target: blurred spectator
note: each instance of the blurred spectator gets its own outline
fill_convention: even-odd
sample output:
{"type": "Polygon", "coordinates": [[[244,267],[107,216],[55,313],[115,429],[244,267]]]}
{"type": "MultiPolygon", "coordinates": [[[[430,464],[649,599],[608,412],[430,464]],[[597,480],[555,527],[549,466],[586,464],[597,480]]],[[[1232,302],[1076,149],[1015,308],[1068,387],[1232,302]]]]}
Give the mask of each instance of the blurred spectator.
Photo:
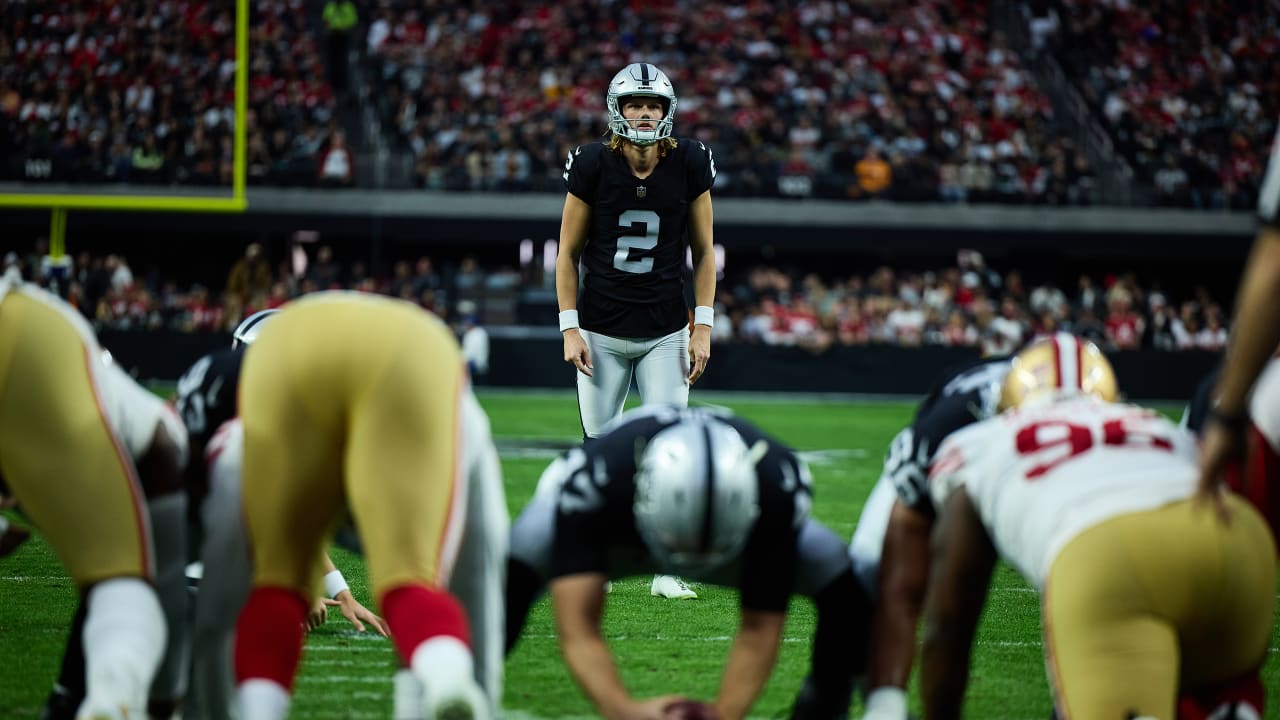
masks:
{"type": "Polygon", "coordinates": [[[335,93],[340,97],[344,97],[348,89],[348,57],[351,36],[359,19],[355,3],[350,0],[328,0],[324,5],[322,18],[327,30],[326,38],[328,51],[328,61],[329,79],[335,93]]]}
{"type": "Polygon", "coordinates": [[[351,185],[353,180],[353,164],[354,158],[345,143],[345,134],[339,130],[330,133],[328,146],[322,153],[319,163],[319,176],[320,184],[325,187],[342,187],[351,185]]]}
{"type": "Polygon", "coordinates": [[[109,280],[109,288],[121,292],[134,285],[134,277],[131,269],[126,259],[121,255],[111,254],[106,257],[105,267],[109,280]]]}
{"type": "Polygon", "coordinates": [[[893,178],[891,166],[881,156],[878,148],[871,146],[860,160],[855,164],[856,184],[850,188],[849,196],[857,199],[878,198],[883,196],[889,189],[893,178]]]}
{"type": "Polygon", "coordinates": [[[487,331],[480,325],[477,305],[472,301],[463,301],[458,303],[460,341],[464,358],[470,374],[473,379],[486,375],[489,368],[489,337],[487,331]]]}
{"type": "Polygon", "coordinates": [[[341,287],[341,268],[334,259],[332,247],[326,245],[322,245],[317,249],[315,261],[307,272],[307,279],[313,283],[318,290],[337,289],[341,287]]]}
{"type": "Polygon", "coordinates": [[[272,282],[272,275],[269,263],[263,255],[262,245],[251,242],[246,248],[243,256],[233,264],[226,281],[226,292],[227,296],[236,298],[242,306],[247,306],[255,295],[265,295],[270,289],[272,282]]]}

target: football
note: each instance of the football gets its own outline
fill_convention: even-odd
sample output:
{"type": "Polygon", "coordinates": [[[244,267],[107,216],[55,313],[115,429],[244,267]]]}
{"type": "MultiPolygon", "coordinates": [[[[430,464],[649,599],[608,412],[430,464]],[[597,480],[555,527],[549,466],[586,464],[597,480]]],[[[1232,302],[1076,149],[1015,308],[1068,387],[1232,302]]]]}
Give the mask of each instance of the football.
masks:
{"type": "Polygon", "coordinates": [[[667,705],[664,711],[664,720],[717,720],[718,715],[713,705],[691,700],[681,700],[667,705]]]}

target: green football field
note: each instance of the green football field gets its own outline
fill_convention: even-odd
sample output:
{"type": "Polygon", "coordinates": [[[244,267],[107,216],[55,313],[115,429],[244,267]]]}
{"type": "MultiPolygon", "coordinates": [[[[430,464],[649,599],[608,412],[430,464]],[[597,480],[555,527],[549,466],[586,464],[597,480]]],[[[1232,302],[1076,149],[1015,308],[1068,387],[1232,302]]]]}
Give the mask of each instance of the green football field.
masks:
{"type": "MultiPolygon", "coordinates": [[[[878,475],[884,447],[912,413],[909,402],[800,399],[695,393],[694,403],[726,405],[806,453],[815,481],[815,517],[848,539],[865,498],[878,475]]],[[[605,631],[628,685],[636,697],[676,692],[703,699],[715,696],[722,662],[736,626],[736,599],[731,591],[695,585],[701,597],[695,601],[664,601],[648,595],[648,576],[618,582],[608,599],[605,631]]],[[[45,544],[34,540],[0,563],[0,718],[34,718],[54,677],[74,602],[74,590],[45,544]]],[[[1044,720],[1051,708],[1043,665],[1037,596],[1017,575],[1002,566],[997,572],[977,640],[966,717],[1044,720]]],[[[390,718],[393,651],[389,641],[356,632],[335,613],[326,625],[309,636],[293,705],[294,718],[390,718]]],[[[485,393],[480,394],[502,453],[508,504],[513,516],[531,496],[539,474],[559,448],[581,437],[572,393],[485,393]]],[[[506,663],[506,718],[593,718],[593,710],[569,678],[558,652],[549,607],[544,599],[535,607],[519,647],[506,663]]],[[[778,665],[752,716],[761,718],[784,717],[806,670],[814,617],[808,600],[793,601],[778,665]]],[[[1273,697],[1267,718],[1280,718],[1280,635],[1274,634],[1263,681],[1273,697]]],[[[337,550],[337,558],[359,599],[370,604],[360,561],[337,550]]],[[[911,704],[918,710],[918,698],[913,687],[911,704]]]]}

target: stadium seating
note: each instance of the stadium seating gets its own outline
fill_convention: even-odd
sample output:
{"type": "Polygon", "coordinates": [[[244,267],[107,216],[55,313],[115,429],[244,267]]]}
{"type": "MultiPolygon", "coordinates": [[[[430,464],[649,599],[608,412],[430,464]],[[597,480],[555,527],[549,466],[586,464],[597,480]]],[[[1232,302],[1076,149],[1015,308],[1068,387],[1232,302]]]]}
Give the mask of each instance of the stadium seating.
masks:
{"type": "MultiPolygon", "coordinates": [[[[0,180],[127,183],[149,185],[231,185],[234,82],[234,0],[193,3],[77,3],[46,0],[0,5],[0,180]]],[[[278,185],[315,185],[331,136],[337,129],[335,105],[310,19],[296,2],[252,2],[248,134],[248,182],[278,185]]]]}
{"type": "Polygon", "coordinates": [[[1153,203],[1168,206],[1245,209],[1253,208],[1275,128],[1277,109],[1274,101],[1280,82],[1271,68],[1280,45],[1277,39],[1274,7],[1264,2],[1141,0],[1127,2],[1039,0],[1028,4],[1026,16],[1046,49],[1052,50],[1111,134],[1119,150],[1127,156],[1142,182],[1151,187],[1153,203]]]}
{"type": "Polygon", "coordinates": [[[1091,202],[1092,173],[1082,153],[1055,131],[1049,104],[999,34],[989,30],[987,2],[894,4],[826,3],[796,7],[786,3],[651,5],[643,12],[619,12],[613,4],[592,1],[558,7],[505,5],[439,12],[426,2],[379,4],[368,26],[367,54],[384,133],[415,159],[410,172],[416,186],[443,190],[560,191],[562,158],[572,146],[597,139],[603,129],[603,92],[610,75],[628,62],[643,59],[656,63],[673,78],[680,96],[677,134],[696,137],[713,147],[720,173],[715,192],[726,195],[1069,204],[1091,202]],[[887,187],[864,188],[859,163],[869,155],[892,173],[887,187]]]}

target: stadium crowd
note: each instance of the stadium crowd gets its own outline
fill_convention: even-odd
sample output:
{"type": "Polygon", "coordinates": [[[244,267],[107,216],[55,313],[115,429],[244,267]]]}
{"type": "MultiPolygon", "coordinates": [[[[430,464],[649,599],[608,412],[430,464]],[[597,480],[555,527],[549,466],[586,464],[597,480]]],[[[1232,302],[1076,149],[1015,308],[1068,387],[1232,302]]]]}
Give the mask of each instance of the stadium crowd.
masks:
{"type": "MultiPolygon", "coordinates": [[[[231,185],[233,166],[235,41],[233,0],[214,0],[200,3],[10,3],[0,6],[0,180],[205,185],[231,185]]],[[[301,1],[254,2],[250,25],[249,110],[247,117],[248,182],[283,185],[346,184],[350,181],[350,152],[345,173],[337,161],[344,151],[343,134],[334,119],[334,99],[314,32],[308,25],[301,1]]]]}
{"type": "MultiPolygon", "coordinates": [[[[1222,304],[1201,286],[1185,297],[1171,297],[1157,283],[1143,284],[1132,271],[1080,276],[1074,288],[1026,282],[1020,269],[993,269],[977,251],[961,251],[956,264],[927,271],[906,271],[887,266],[858,268],[837,278],[761,265],[727,277],[720,284],[713,341],[793,345],[819,352],[832,345],[890,344],[908,346],[931,345],[980,347],[985,354],[1006,354],[1036,335],[1069,330],[1108,349],[1221,350],[1228,336],[1222,304]]],[[[137,276],[124,256],[79,253],[64,289],[69,301],[100,328],[118,329],[165,328],[193,332],[227,331],[257,310],[279,307],[291,299],[323,289],[350,289],[408,299],[454,323],[496,323],[486,310],[486,297],[497,291],[507,296],[544,287],[543,281],[508,267],[482,267],[473,256],[438,266],[429,255],[393,261],[390,275],[374,275],[363,261],[340,263],[329,246],[320,245],[300,273],[292,261],[273,268],[257,244],[251,244],[223,278],[185,287],[162,275],[137,276]]],[[[25,257],[12,252],[4,258],[4,271],[43,283],[40,247],[25,257]]]]}
{"type": "MultiPolygon", "coordinates": [[[[395,150],[412,158],[412,183],[441,190],[560,191],[562,158],[571,147],[597,139],[604,124],[599,88],[616,68],[641,56],[667,69],[679,90],[679,133],[702,140],[715,150],[720,173],[716,193],[724,195],[1070,205],[1096,203],[1094,169],[1056,123],[1049,100],[992,23],[989,2],[748,4],[666,2],[638,11],[592,0],[558,4],[397,2],[359,2],[365,93],[395,150]]],[[[234,55],[233,1],[202,3],[124,3],[101,7],[49,2],[10,4],[0,17],[0,180],[230,185],[234,55]]],[[[1276,114],[1276,82],[1266,65],[1275,52],[1274,20],[1264,4],[1031,0],[1023,5],[1035,51],[1052,52],[1134,165],[1157,205],[1215,208],[1252,208],[1276,114]]],[[[248,182],[277,185],[352,186],[359,149],[350,147],[329,77],[347,79],[343,53],[328,53],[318,15],[296,0],[253,5],[248,128],[248,182]]]]}
{"type": "Polygon", "coordinates": [[[1254,206],[1275,127],[1279,84],[1273,66],[1280,44],[1274,7],[1270,2],[1213,0],[1189,3],[1172,0],[1141,0],[1136,2],[1032,0],[1023,6],[1036,47],[1053,53],[1110,132],[1119,150],[1128,157],[1141,179],[1153,187],[1156,203],[1168,206],[1245,209],[1254,206]]]}
{"type": "Polygon", "coordinates": [[[694,11],[680,3],[659,3],[642,11],[621,11],[601,2],[449,9],[412,1],[376,9],[366,40],[387,131],[416,156],[415,182],[430,189],[559,190],[562,159],[573,146],[595,140],[601,129],[603,85],[616,68],[642,56],[671,73],[679,95],[677,118],[681,133],[702,140],[715,150],[719,172],[716,194],[940,201],[1079,204],[1091,202],[1092,172],[1082,154],[1054,128],[1050,105],[1000,34],[987,28],[987,3],[916,3],[909,6],[820,3],[802,5],[703,3],[694,11]],[[619,37],[617,44],[596,42],[599,37],[619,37]]]}

